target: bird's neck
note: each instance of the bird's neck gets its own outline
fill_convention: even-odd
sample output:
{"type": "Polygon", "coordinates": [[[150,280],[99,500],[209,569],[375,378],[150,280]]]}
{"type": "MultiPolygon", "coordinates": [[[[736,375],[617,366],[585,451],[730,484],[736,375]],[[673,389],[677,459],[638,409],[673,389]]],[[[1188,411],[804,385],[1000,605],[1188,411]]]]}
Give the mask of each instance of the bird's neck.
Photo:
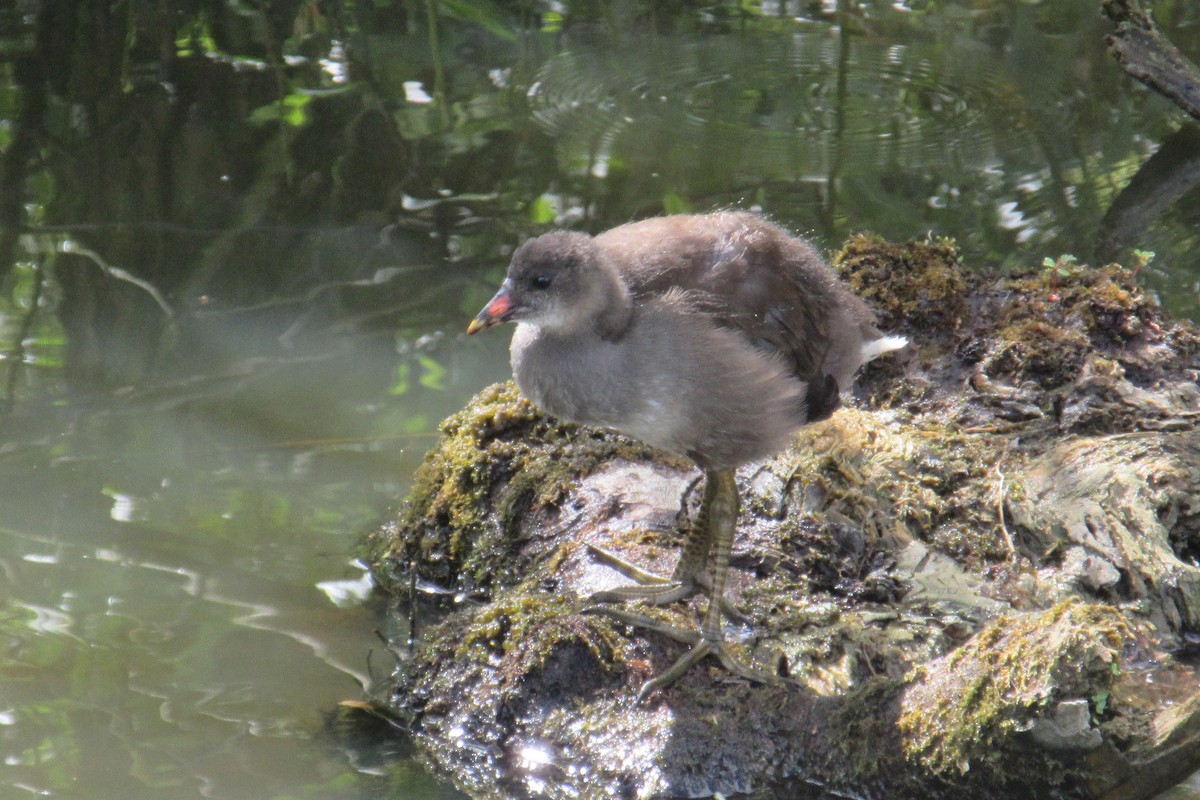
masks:
{"type": "Polygon", "coordinates": [[[607,341],[616,341],[624,335],[632,323],[634,310],[632,297],[628,288],[615,267],[605,264],[601,270],[605,283],[603,295],[604,301],[597,313],[597,330],[601,338],[607,341]]]}

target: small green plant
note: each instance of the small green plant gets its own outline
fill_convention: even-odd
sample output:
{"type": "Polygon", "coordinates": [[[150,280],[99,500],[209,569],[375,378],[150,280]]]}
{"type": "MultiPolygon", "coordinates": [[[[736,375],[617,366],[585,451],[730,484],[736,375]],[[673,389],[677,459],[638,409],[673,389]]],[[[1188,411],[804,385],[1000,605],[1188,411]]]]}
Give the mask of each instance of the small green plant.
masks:
{"type": "Polygon", "coordinates": [[[1056,281],[1058,277],[1068,277],[1074,272],[1074,268],[1078,261],[1076,256],[1068,254],[1059,255],[1057,259],[1045,257],[1042,263],[1043,267],[1043,276],[1052,281],[1056,281]]]}
{"type": "Polygon", "coordinates": [[[1133,252],[1135,263],[1131,274],[1135,277],[1143,269],[1149,265],[1156,255],[1154,251],[1135,249],[1133,252]]]}
{"type": "Polygon", "coordinates": [[[1043,278],[1049,282],[1051,292],[1050,299],[1055,302],[1058,298],[1057,292],[1059,279],[1071,276],[1074,272],[1078,261],[1076,256],[1069,254],[1063,254],[1057,258],[1045,257],[1042,262],[1043,268],[1043,278]]]}

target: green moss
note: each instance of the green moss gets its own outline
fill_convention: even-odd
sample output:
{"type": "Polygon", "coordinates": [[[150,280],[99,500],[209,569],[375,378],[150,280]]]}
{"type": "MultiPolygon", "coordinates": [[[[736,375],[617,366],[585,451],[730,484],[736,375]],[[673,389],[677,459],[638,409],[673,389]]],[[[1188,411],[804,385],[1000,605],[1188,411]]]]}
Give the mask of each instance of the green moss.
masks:
{"type": "Polygon", "coordinates": [[[1077,330],[1053,325],[1039,319],[1024,319],[997,332],[998,344],[984,364],[984,371],[991,375],[1003,377],[1015,382],[1026,379],[1036,379],[1045,388],[1054,388],[1069,382],[1075,378],[1091,345],[1089,338],[1077,330]]]}
{"type": "Polygon", "coordinates": [[[929,673],[920,668],[913,676],[915,686],[906,696],[898,722],[906,754],[937,773],[960,774],[979,767],[1001,770],[1020,759],[1014,759],[1014,735],[1029,728],[1041,709],[1061,700],[1094,697],[1111,690],[1116,661],[1132,633],[1116,608],[1067,600],[1044,612],[1000,617],[947,657],[944,664],[929,673]],[[943,677],[934,688],[925,683],[927,673],[943,677]]]}
{"type": "Polygon", "coordinates": [[[1116,265],[1075,271],[1056,291],[1065,319],[1081,321],[1092,338],[1117,342],[1130,340],[1142,332],[1146,323],[1161,316],[1160,308],[1146,298],[1140,288],[1133,283],[1131,273],[1116,265]]]}
{"type": "Polygon", "coordinates": [[[650,449],[617,435],[560,423],[540,413],[510,381],[485,388],[464,409],[443,421],[439,443],[430,451],[414,477],[414,485],[394,523],[368,539],[368,558],[386,588],[414,569],[423,578],[445,586],[458,586],[465,580],[483,588],[516,583],[524,566],[518,559],[518,546],[534,532],[518,527],[529,524],[528,512],[551,508],[565,496],[577,478],[614,456],[650,457],[650,449]]]}
{"type": "Polygon", "coordinates": [[[889,756],[895,752],[895,721],[892,715],[884,712],[896,706],[905,684],[902,680],[878,679],[848,693],[842,698],[842,702],[832,714],[827,730],[837,738],[829,752],[841,755],[842,761],[848,768],[847,778],[851,781],[860,781],[888,774],[897,767],[889,756]]]}
{"type": "Polygon", "coordinates": [[[994,315],[999,322],[983,334],[990,345],[981,360],[981,370],[1015,384],[1030,379],[1049,390],[1075,381],[1090,353],[1104,353],[1119,361],[1127,357],[1124,346],[1151,331],[1160,332],[1159,323],[1163,321],[1161,309],[1144,295],[1128,271],[1116,265],[1099,268],[1079,267],[1051,281],[1039,272],[1011,277],[1000,285],[1004,305],[994,315]]]}
{"type": "Polygon", "coordinates": [[[954,240],[943,238],[897,244],[888,242],[875,234],[860,234],[850,238],[833,259],[834,266],[845,278],[854,292],[868,301],[877,312],[884,329],[898,328],[904,325],[916,330],[940,330],[957,328],[966,316],[966,286],[954,240]]]}
{"type": "Polygon", "coordinates": [[[501,673],[507,681],[514,681],[543,666],[552,654],[571,644],[583,645],[599,665],[606,669],[618,669],[628,660],[629,644],[608,617],[580,614],[575,600],[556,593],[548,593],[524,584],[503,591],[476,612],[453,621],[460,628],[448,640],[458,642],[455,658],[490,664],[498,656],[501,673]]]}
{"type": "Polygon", "coordinates": [[[899,422],[854,409],[842,409],[828,421],[805,427],[797,435],[794,447],[776,460],[784,466],[784,477],[789,481],[803,481],[808,495],[822,498],[817,510],[823,516],[853,520],[872,538],[892,538],[903,541],[918,537],[956,556],[976,561],[1005,556],[994,502],[986,500],[993,485],[987,475],[1003,451],[1004,443],[992,437],[966,436],[930,417],[899,422]]]}
{"type": "Polygon", "coordinates": [[[913,430],[905,425],[890,424],[868,413],[847,409],[836,414],[829,421],[801,429],[792,448],[785,457],[791,466],[793,478],[804,482],[824,498],[822,513],[836,512],[859,523],[870,535],[879,536],[891,533],[896,525],[912,525],[912,532],[926,529],[944,507],[944,500],[928,485],[910,479],[911,474],[919,470],[919,463],[931,456],[927,449],[935,444],[913,436],[913,430]]]}

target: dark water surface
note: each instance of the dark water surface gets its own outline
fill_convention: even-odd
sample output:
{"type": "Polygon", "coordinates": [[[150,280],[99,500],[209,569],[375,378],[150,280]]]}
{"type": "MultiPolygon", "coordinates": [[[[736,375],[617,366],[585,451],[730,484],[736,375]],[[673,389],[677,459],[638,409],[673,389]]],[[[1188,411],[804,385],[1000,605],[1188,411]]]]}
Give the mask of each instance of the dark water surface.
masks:
{"type": "MultiPolygon", "coordinates": [[[[357,540],[397,506],[440,421],[485,384],[508,376],[506,336],[464,338],[462,329],[494,287],[516,242],[554,223],[593,231],[649,214],[732,206],[761,209],[830,250],[859,229],[894,237],[954,236],[969,267],[1041,269],[1043,258],[1072,254],[1082,266],[1154,251],[1141,279],[1172,312],[1200,318],[1200,135],[1186,116],[1123,75],[1105,51],[1098,1],[964,2],[763,3],[746,13],[739,4],[561,3],[391,3],[180,4],[151,11],[119,4],[18,4],[0,12],[0,143],[5,153],[0,213],[0,757],[0,798],[430,798],[458,796],[421,771],[403,737],[349,725],[336,703],[360,698],[397,663],[376,634],[379,610],[353,557],[357,540]]],[[[1200,7],[1160,1],[1156,18],[1192,58],[1200,60],[1200,7]]]]}

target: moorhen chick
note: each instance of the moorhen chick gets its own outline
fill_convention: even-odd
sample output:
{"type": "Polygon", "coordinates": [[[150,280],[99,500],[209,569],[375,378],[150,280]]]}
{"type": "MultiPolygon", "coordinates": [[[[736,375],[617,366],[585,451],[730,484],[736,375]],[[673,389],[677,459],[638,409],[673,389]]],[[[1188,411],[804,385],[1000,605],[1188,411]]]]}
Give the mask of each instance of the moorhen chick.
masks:
{"type": "Polygon", "coordinates": [[[646,572],[596,548],[593,552],[639,583],[593,595],[598,603],[637,598],[664,605],[704,590],[710,598],[699,634],[663,625],[644,616],[605,607],[595,610],[664,633],[694,646],[670,668],[643,686],[638,699],[683,675],[694,662],[711,653],[730,671],[761,682],[776,680],[737,663],[724,648],[720,616],[738,511],[735,467],[784,449],[799,426],[830,416],[858,368],[877,356],[906,346],[904,337],[882,335],[868,306],[845,287],[808,242],[752,213],[727,211],[700,215],[675,215],[626,224],[595,236],[558,230],[527,241],[514,254],[501,288],[468,327],[468,334],[511,320],[518,323],[511,345],[511,362],[519,390],[542,410],[565,421],[609,428],[694,460],[707,476],[701,508],[670,579],[646,572]],[[703,573],[711,557],[711,575],[703,573]]]}

